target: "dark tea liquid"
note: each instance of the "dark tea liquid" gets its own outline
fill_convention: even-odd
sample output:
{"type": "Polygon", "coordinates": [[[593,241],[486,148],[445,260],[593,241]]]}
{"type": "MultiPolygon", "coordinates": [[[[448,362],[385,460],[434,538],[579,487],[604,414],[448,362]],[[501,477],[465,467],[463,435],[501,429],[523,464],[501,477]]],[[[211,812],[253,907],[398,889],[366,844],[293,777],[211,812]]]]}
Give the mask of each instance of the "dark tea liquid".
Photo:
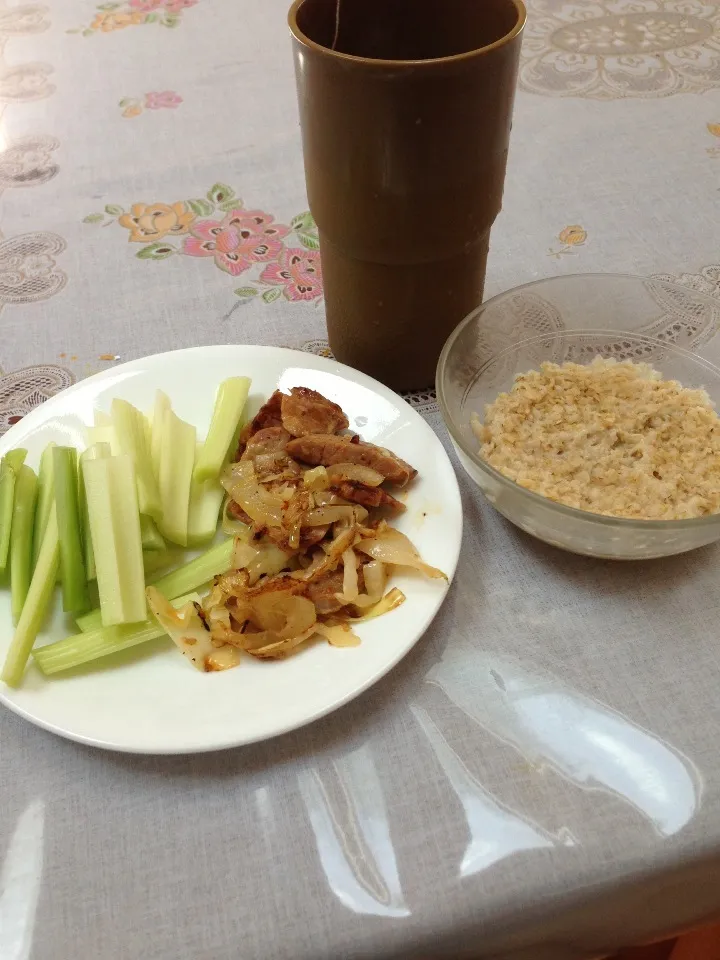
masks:
{"type": "Polygon", "coordinates": [[[298,17],[299,26],[308,37],[321,45],[340,52],[360,57],[387,60],[428,60],[461,54],[487,46],[502,38],[513,28],[517,14],[508,6],[484,4],[482,0],[447,0],[442,5],[432,0],[319,0],[302,8],[298,17]],[[478,19],[478,7],[487,6],[486,15],[478,19]]]}

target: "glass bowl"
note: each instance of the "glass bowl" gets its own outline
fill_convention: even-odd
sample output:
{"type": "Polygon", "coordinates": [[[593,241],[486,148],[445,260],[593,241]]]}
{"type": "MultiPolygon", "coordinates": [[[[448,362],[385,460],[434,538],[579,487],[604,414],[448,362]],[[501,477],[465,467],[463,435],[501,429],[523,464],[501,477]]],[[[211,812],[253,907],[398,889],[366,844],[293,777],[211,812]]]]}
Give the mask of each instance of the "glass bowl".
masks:
{"type": "Polygon", "coordinates": [[[471,415],[476,413],[484,420],[485,406],[511,387],[516,374],[539,368],[541,361],[588,363],[597,355],[650,363],[667,379],[675,379],[688,387],[703,387],[720,409],[720,299],[662,280],[610,274],[586,274],[554,277],[521,286],[493,298],[473,311],[453,332],[444,347],[438,363],[436,386],[440,408],[461,464],[496,509],[517,526],[547,543],[580,554],[609,559],[651,559],[684,552],[720,540],[720,513],[687,520],[640,520],[609,517],[569,507],[522,488],[480,458],[479,443],[471,428],[471,415]]]}

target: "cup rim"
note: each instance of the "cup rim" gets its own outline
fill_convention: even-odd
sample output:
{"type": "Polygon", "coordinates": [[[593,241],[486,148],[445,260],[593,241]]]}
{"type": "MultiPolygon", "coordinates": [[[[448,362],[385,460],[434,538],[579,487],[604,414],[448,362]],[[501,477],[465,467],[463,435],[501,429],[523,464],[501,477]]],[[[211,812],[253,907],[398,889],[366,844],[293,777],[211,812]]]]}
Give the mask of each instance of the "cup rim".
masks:
{"type": "Polygon", "coordinates": [[[297,22],[297,12],[309,0],[294,0],[288,14],[288,24],[293,37],[304,46],[333,60],[377,67],[403,68],[434,67],[462,62],[486,54],[511,42],[521,33],[525,26],[527,18],[527,10],[523,0],[510,0],[517,12],[517,21],[509,32],[491,44],[461,53],[448,56],[426,59],[405,60],[383,59],[357,56],[330,49],[314,41],[301,30],[297,22]]]}
{"type": "MultiPolygon", "coordinates": [[[[444,389],[445,370],[449,356],[457,339],[476,316],[477,312],[510,293],[533,287],[549,280],[603,278],[658,282],[698,298],[715,307],[720,306],[716,298],[674,282],[631,274],[619,273],[585,272],[541,278],[503,291],[478,306],[453,330],[442,349],[436,369],[436,394],[442,418],[453,443],[473,464],[496,480],[509,487],[534,503],[542,504],[562,515],[602,525],[647,530],[667,530],[707,526],[720,522],[720,513],[691,518],[658,520],[617,517],[579,509],[550,499],[521,486],[488,463],[465,441],[446,403],[444,389]]],[[[673,352],[710,368],[720,377],[720,369],[713,363],[682,348],[642,334],[629,334],[625,331],[602,330],[596,329],[586,333],[617,333],[660,345],[673,352]]],[[[584,332],[569,330],[548,334],[540,334],[538,339],[584,332]]],[[[511,349],[533,337],[512,345],[505,349],[511,349]]]]}

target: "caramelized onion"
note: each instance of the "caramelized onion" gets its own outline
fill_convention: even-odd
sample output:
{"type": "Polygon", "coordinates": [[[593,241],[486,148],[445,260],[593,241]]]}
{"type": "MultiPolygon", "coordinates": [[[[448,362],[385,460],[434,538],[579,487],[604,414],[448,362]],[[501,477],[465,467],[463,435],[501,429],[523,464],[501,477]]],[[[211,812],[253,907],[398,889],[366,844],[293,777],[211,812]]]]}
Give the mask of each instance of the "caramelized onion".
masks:
{"type": "Polygon", "coordinates": [[[382,562],[378,560],[372,560],[363,567],[363,573],[366,592],[369,597],[378,600],[382,597],[387,580],[387,572],[382,562]]]}
{"type": "Polygon", "coordinates": [[[386,563],[414,568],[431,578],[438,578],[449,579],[442,571],[423,562],[417,550],[409,539],[403,534],[393,528],[387,527],[377,536],[373,538],[363,539],[357,544],[357,549],[376,559],[386,563]]]}
{"type": "Polygon", "coordinates": [[[347,463],[339,463],[327,467],[327,472],[331,485],[346,480],[359,482],[372,487],[378,486],[384,482],[385,478],[382,474],[370,467],[359,464],[347,463]]]}
{"type": "Polygon", "coordinates": [[[225,669],[230,666],[234,666],[236,662],[230,654],[217,656],[224,646],[218,648],[214,643],[210,632],[205,626],[199,614],[200,607],[190,601],[178,610],[154,587],[147,587],[146,594],[149,607],[161,626],[188,660],[201,672],[225,669]]]}
{"type": "Polygon", "coordinates": [[[343,594],[347,602],[352,603],[357,599],[359,594],[358,583],[358,564],[357,557],[353,549],[351,548],[343,552],[342,556],[343,570],[343,594]]]}
{"type": "Polygon", "coordinates": [[[272,642],[260,647],[255,646],[247,651],[253,656],[260,659],[279,659],[288,655],[305,641],[315,634],[317,625],[313,625],[304,633],[294,637],[272,642]]]}
{"type": "Polygon", "coordinates": [[[336,624],[332,625],[319,623],[315,627],[315,631],[326,639],[330,645],[338,647],[345,647],[356,646],[360,644],[360,639],[352,630],[348,624],[336,624]]]}
{"type": "Polygon", "coordinates": [[[399,607],[406,599],[405,595],[397,588],[393,588],[372,607],[359,617],[353,618],[349,618],[349,622],[361,622],[369,620],[385,614],[399,607]]]}
{"type": "Polygon", "coordinates": [[[381,600],[386,585],[387,577],[384,565],[380,561],[372,560],[363,566],[362,570],[366,593],[351,597],[344,588],[342,594],[336,594],[337,599],[344,605],[352,605],[360,609],[365,609],[372,606],[381,600]]]}
{"type": "Polygon", "coordinates": [[[315,605],[307,598],[282,592],[262,594],[250,600],[250,620],[260,629],[274,633],[278,640],[297,636],[311,627],[316,621],[315,605]]]}
{"type": "Polygon", "coordinates": [[[310,491],[317,492],[327,490],[329,483],[328,473],[325,467],[321,465],[305,471],[303,478],[303,484],[306,489],[310,491]]]}
{"type": "Polygon", "coordinates": [[[320,526],[340,521],[353,522],[355,518],[354,508],[349,505],[347,506],[335,506],[319,507],[306,513],[302,522],[302,526],[320,526]]]}
{"type": "Polygon", "coordinates": [[[258,526],[281,526],[285,502],[280,495],[271,493],[263,488],[257,481],[252,463],[248,461],[240,461],[229,465],[221,479],[223,485],[233,499],[258,526]]]}

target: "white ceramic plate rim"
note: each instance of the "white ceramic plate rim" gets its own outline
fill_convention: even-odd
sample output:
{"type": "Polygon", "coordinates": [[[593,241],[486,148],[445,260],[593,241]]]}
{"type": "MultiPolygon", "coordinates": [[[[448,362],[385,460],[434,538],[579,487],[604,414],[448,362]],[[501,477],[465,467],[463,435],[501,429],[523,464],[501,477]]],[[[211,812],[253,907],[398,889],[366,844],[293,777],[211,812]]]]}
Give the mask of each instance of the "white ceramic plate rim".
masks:
{"type": "MultiPolygon", "coordinates": [[[[432,429],[409,404],[382,384],[355,370],[330,359],[290,349],[255,345],[231,344],[188,348],[151,355],[114,366],[77,383],[55,395],[12,427],[0,440],[0,455],[12,447],[24,445],[32,434],[51,420],[56,409],[60,409],[59,419],[74,412],[67,402],[76,393],[91,392],[94,385],[112,381],[117,384],[112,396],[123,396],[123,377],[134,375],[142,377],[144,365],[177,362],[182,356],[196,358],[198,363],[208,362],[216,351],[246,352],[260,361],[264,358],[270,364],[290,368],[295,365],[327,372],[372,391],[399,410],[411,423],[419,445],[428,446],[443,472],[443,511],[446,515],[449,553],[442,565],[451,581],[457,565],[462,537],[462,508],[456,476],[446,452],[432,429]]],[[[436,601],[425,617],[415,625],[412,634],[396,647],[380,667],[345,694],[325,705],[289,722],[269,726],[266,732],[246,737],[241,730],[223,739],[208,743],[154,745],[150,748],[137,744],[108,741],[66,728],[45,718],[36,716],[33,711],[14,701],[15,691],[0,684],[0,703],[33,724],[60,736],[95,747],[123,752],[155,755],[196,753],[227,749],[268,739],[299,728],[332,712],[361,694],[383,677],[406,655],[425,632],[447,595],[447,589],[437,592],[436,601]]],[[[238,374],[252,374],[252,369],[237,369],[238,374]]],[[[213,379],[213,391],[220,378],[213,379]]],[[[247,359],[246,366],[252,368],[252,362],[247,359]]]]}

